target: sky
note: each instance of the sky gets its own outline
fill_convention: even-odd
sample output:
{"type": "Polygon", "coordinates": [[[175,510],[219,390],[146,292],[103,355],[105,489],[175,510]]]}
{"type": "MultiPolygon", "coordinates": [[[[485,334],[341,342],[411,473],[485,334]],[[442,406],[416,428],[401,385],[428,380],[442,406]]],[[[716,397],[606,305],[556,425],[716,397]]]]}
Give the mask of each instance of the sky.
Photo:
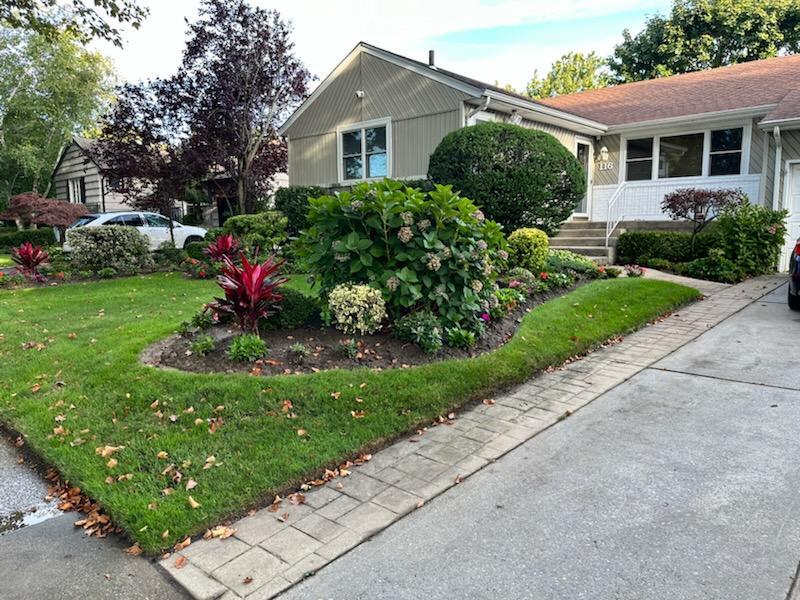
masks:
{"type": "MultiPolygon", "coordinates": [[[[483,0],[404,0],[397,2],[374,0],[251,0],[255,5],[276,9],[293,24],[297,54],[320,82],[360,40],[426,62],[428,49],[436,50],[436,65],[489,83],[510,84],[518,90],[524,90],[535,69],[546,73],[554,59],[569,51],[589,52],[593,50],[604,56],[610,54],[625,28],[635,32],[641,29],[648,15],[667,12],[671,3],[667,0],[483,0]]],[[[120,50],[108,44],[95,43],[95,47],[112,58],[123,82],[172,75],[180,61],[185,31],[185,19],[193,20],[200,0],[140,0],[150,11],[150,15],[139,30],[124,27],[124,48],[120,50]]]]}

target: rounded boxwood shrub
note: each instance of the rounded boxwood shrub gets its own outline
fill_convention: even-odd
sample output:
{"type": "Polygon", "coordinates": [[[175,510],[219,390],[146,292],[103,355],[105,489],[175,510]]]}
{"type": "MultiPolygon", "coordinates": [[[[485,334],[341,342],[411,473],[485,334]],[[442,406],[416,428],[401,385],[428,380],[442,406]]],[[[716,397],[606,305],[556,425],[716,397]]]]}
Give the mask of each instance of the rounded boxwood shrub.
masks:
{"type": "Polygon", "coordinates": [[[275,208],[282,213],[287,219],[286,233],[290,236],[297,236],[301,230],[305,229],[308,225],[307,216],[309,209],[309,198],[315,198],[327,194],[327,189],[314,186],[291,186],[289,187],[279,188],[275,194],[275,208]]]}
{"type": "Polygon", "coordinates": [[[83,227],[67,230],[67,240],[71,253],[71,261],[74,269],[91,271],[97,273],[107,268],[122,274],[131,274],[137,272],[143,268],[152,266],[152,259],[150,254],[148,238],[133,227],[121,226],[100,226],[98,227],[83,227]]]}
{"type": "Polygon", "coordinates": [[[519,267],[527,269],[533,272],[540,272],[544,267],[547,259],[549,247],[549,240],[547,234],[537,228],[522,228],[514,231],[508,236],[508,244],[509,262],[512,267],[519,267]]]}
{"type": "MultiPolygon", "coordinates": [[[[227,219],[222,227],[222,234],[231,234],[248,248],[252,250],[258,248],[262,254],[277,253],[286,241],[287,218],[280,211],[267,211],[259,213],[234,216],[227,219]]],[[[209,239],[208,232],[205,239],[209,239]]]]}
{"type": "Polygon", "coordinates": [[[191,258],[197,260],[205,260],[206,257],[203,251],[208,246],[208,242],[190,242],[185,248],[186,254],[191,258]]]}
{"type": "Polygon", "coordinates": [[[318,301],[290,287],[282,286],[280,292],[283,298],[274,314],[264,321],[267,329],[294,329],[304,325],[319,315],[320,309],[318,301]]]}
{"type": "Polygon", "coordinates": [[[321,297],[325,298],[337,285],[350,282],[367,284],[380,290],[394,319],[413,310],[428,309],[437,314],[447,326],[472,320],[491,296],[497,261],[506,260],[505,241],[498,223],[487,220],[471,201],[453,192],[451,186],[437,186],[430,193],[408,187],[397,181],[385,180],[380,182],[359,184],[352,191],[310,199],[309,227],[297,242],[297,254],[320,286],[321,297]]]}
{"type": "Polygon", "coordinates": [[[707,257],[696,259],[684,264],[681,269],[681,274],[692,278],[709,280],[726,283],[735,283],[742,280],[745,275],[744,271],[735,263],[724,256],[724,253],[718,249],[713,249],[707,257]]]}
{"type": "Polygon", "coordinates": [[[586,191],[586,174],[577,158],[553,136],[544,132],[506,123],[485,123],[458,129],[445,136],[430,158],[428,175],[436,183],[449,184],[483,208],[488,217],[500,223],[508,230],[526,227],[538,227],[552,235],[574,210],[586,191]]]}

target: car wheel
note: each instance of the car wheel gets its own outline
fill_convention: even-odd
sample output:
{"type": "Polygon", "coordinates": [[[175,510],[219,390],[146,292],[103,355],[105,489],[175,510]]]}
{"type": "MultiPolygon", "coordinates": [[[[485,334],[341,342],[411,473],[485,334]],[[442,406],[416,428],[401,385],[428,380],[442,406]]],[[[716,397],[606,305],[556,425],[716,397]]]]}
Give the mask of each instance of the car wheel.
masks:
{"type": "Polygon", "coordinates": [[[800,311],[800,296],[794,295],[789,290],[788,297],[788,305],[790,309],[796,311],[800,311]]]}
{"type": "Polygon", "coordinates": [[[204,240],[203,239],[197,236],[188,236],[185,241],[183,248],[186,249],[189,244],[195,242],[201,242],[204,240]]]}

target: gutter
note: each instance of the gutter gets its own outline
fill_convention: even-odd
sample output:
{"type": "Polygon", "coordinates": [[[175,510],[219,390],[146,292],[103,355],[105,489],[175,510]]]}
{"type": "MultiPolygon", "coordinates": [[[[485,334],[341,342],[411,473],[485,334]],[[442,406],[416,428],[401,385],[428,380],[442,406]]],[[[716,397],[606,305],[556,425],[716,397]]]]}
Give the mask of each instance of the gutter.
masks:
{"type": "Polygon", "coordinates": [[[772,206],[773,210],[777,210],[779,203],[779,192],[782,176],[782,172],[780,167],[782,158],[782,144],[780,126],[776,124],[773,130],[773,136],[776,142],[776,149],[774,173],[772,206]]]}
{"type": "Polygon", "coordinates": [[[531,101],[527,101],[489,90],[483,93],[491,99],[514,106],[539,115],[545,116],[571,125],[560,125],[566,129],[574,129],[575,125],[585,128],[591,135],[601,135],[606,133],[608,128],[605,124],[578,116],[573,114],[538,103],[531,101]]]}
{"type": "Polygon", "coordinates": [[[485,111],[489,106],[491,102],[491,98],[489,96],[485,96],[485,99],[482,105],[477,106],[479,107],[474,107],[467,112],[464,117],[464,121],[463,125],[465,126],[469,123],[469,119],[480,112],[485,111]]]}

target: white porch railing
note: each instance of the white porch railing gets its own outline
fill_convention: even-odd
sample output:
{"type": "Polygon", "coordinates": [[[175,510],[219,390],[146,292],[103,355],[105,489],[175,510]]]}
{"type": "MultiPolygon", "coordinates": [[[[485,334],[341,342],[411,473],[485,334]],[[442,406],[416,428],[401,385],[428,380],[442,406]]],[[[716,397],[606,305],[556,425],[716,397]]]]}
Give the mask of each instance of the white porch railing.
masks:
{"type": "Polygon", "coordinates": [[[635,182],[624,182],[616,188],[607,203],[606,222],[606,246],[614,231],[622,220],[664,220],[668,219],[660,207],[666,194],[681,188],[722,189],[741,189],[753,203],[759,200],[760,175],[741,175],[739,176],[729,176],[671,179],[635,182]]]}

